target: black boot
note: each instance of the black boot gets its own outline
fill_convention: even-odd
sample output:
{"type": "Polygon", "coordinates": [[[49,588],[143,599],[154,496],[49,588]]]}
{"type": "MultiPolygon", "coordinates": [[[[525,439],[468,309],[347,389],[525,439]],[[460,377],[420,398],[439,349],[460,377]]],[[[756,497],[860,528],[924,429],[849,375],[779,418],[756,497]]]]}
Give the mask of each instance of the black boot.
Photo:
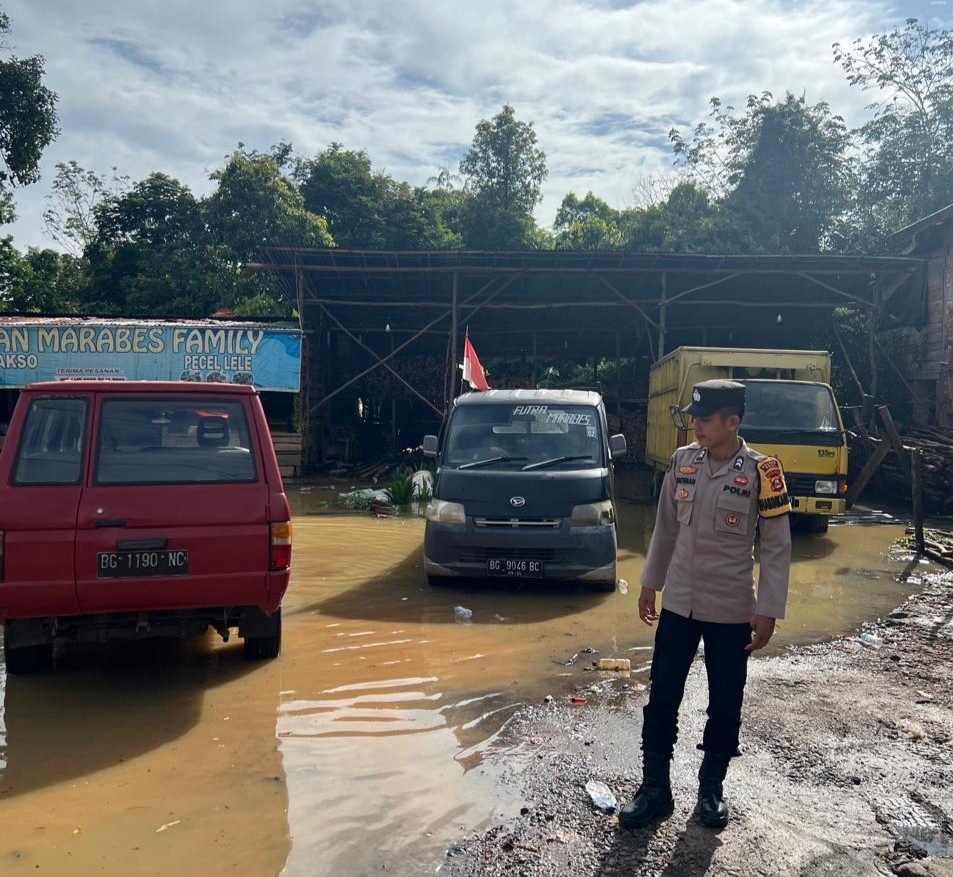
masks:
{"type": "Polygon", "coordinates": [[[728,822],[728,808],[723,799],[723,784],[729,764],[729,758],[711,753],[706,753],[698,773],[699,783],[698,801],[695,812],[695,821],[708,828],[723,828],[728,822]]]}
{"type": "Polygon", "coordinates": [[[619,816],[620,825],[626,829],[643,828],[655,818],[666,817],[673,813],[674,807],[669,774],[670,756],[659,753],[645,752],[643,756],[643,781],[632,801],[621,809],[619,816]]]}

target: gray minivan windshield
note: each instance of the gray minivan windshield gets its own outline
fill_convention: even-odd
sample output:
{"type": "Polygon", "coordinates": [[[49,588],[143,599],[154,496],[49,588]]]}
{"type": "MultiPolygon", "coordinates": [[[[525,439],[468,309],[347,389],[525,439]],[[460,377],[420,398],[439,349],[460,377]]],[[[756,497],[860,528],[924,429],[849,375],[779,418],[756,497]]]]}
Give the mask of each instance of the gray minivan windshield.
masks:
{"type": "Polygon", "coordinates": [[[514,404],[460,405],[452,416],[444,444],[442,463],[448,467],[530,469],[590,468],[603,465],[604,457],[601,424],[597,409],[589,406],[514,404]]]}

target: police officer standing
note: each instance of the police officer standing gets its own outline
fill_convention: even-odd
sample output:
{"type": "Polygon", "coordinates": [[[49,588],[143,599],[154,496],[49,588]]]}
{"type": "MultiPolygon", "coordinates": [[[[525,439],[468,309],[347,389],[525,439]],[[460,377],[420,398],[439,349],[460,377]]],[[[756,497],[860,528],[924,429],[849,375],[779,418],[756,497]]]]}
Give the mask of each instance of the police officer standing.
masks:
{"type": "Polygon", "coordinates": [[[717,380],[695,384],[692,403],[682,411],[692,416],[697,441],[676,451],[661,490],[656,523],[641,580],[639,616],[647,624],[658,623],[651,669],[651,687],[642,730],[643,781],[632,801],[619,814],[623,828],[642,828],[655,818],[669,816],[674,810],[669,769],[677,736],[677,718],[687,676],[699,644],[703,640],[709,691],[708,718],[700,748],[705,752],[699,773],[699,788],[695,819],[704,826],[718,829],[728,823],[728,810],[723,798],[723,783],[731,757],[739,756],[738,744],[748,656],[769,643],[777,620],[784,617],[789,575],[791,540],[789,522],[790,503],[780,462],[751,450],[738,433],[745,406],[745,385],[733,381],[717,380]],[[755,595],[753,546],[757,527],[760,531],[760,575],[755,595]],[[663,591],[661,615],[656,612],[656,594],[663,591]]]}

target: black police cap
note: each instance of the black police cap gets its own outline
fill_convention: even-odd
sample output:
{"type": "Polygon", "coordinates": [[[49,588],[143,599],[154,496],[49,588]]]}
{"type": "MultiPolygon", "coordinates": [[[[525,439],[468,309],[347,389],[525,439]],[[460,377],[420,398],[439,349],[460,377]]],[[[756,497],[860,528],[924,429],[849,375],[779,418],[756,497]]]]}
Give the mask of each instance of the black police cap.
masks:
{"type": "Polygon", "coordinates": [[[682,409],[683,413],[698,417],[707,417],[724,408],[736,408],[743,411],[745,406],[745,384],[729,380],[718,379],[701,382],[694,385],[691,404],[682,409]]]}

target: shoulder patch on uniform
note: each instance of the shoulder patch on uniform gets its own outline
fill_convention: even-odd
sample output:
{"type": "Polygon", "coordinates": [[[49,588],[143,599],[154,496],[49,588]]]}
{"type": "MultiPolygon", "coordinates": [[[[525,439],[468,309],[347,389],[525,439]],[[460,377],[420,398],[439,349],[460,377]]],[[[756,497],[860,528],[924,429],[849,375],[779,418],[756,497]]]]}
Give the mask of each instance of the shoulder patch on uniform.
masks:
{"type": "Polygon", "coordinates": [[[758,463],[758,470],[760,483],[758,507],[760,516],[766,518],[776,517],[791,512],[791,505],[782,468],[779,459],[771,457],[767,457],[758,463]]]}

